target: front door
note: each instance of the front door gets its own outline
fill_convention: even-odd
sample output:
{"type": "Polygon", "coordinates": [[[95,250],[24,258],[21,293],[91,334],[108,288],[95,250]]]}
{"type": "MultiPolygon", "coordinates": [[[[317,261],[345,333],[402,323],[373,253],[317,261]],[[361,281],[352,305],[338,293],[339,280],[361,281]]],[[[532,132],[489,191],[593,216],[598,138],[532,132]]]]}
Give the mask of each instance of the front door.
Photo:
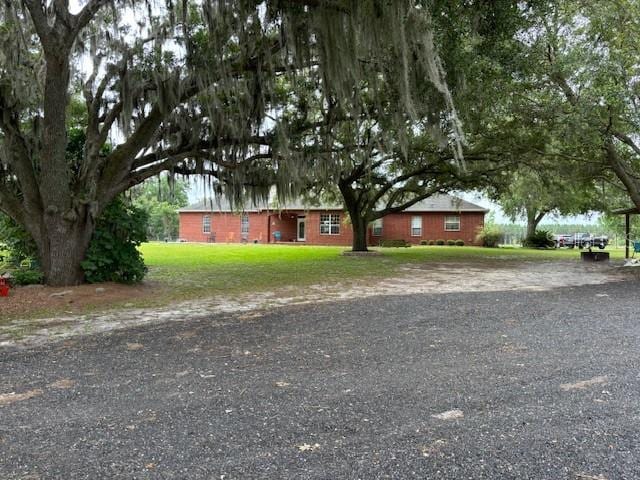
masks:
{"type": "Polygon", "coordinates": [[[306,239],[306,218],[304,217],[298,217],[297,220],[297,241],[305,241],[306,239]]]}

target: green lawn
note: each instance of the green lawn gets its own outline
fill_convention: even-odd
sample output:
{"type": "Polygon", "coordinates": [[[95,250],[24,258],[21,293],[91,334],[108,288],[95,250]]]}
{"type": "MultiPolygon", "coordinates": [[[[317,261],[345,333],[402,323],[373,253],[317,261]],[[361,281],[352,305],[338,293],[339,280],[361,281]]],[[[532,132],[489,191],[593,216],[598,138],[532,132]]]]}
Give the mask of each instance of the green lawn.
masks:
{"type": "MultiPolygon", "coordinates": [[[[190,298],[207,295],[226,294],[288,286],[302,286],[317,283],[332,283],[368,278],[377,278],[394,275],[402,265],[440,262],[560,261],[579,261],[579,250],[535,250],[519,248],[504,248],[492,249],[473,247],[454,247],[446,246],[376,249],[384,255],[373,257],[345,257],[340,254],[346,247],[300,246],[276,245],[186,244],[148,243],[140,247],[150,271],[147,279],[171,286],[173,298],[190,298]]],[[[624,250],[608,249],[614,259],[623,259],[624,250]]]]}
{"type": "MultiPolygon", "coordinates": [[[[507,262],[579,261],[579,250],[534,250],[519,248],[490,249],[474,247],[425,246],[417,247],[375,249],[383,255],[365,257],[341,256],[346,247],[330,247],[290,245],[259,245],[146,243],[140,247],[150,271],[143,286],[123,287],[107,287],[110,296],[93,293],[94,286],[78,287],[77,296],[51,300],[49,290],[18,290],[9,298],[14,302],[3,307],[0,325],[14,319],[54,317],[69,314],[88,313],[133,306],[144,307],[164,306],[174,301],[220,296],[232,296],[243,293],[303,287],[313,284],[340,285],[348,286],[354,282],[363,283],[403,273],[401,267],[443,262],[458,262],[466,264],[485,264],[488,269],[507,262]]],[[[615,260],[623,260],[624,249],[607,249],[615,260]]]]}

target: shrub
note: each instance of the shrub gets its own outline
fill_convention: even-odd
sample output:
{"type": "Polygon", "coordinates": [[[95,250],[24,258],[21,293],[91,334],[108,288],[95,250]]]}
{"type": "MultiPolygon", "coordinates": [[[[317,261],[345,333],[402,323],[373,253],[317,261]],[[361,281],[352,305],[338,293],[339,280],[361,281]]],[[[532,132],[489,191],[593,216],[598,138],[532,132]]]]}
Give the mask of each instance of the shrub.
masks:
{"type": "Polygon", "coordinates": [[[501,240],[502,240],[503,234],[502,230],[498,226],[494,224],[487,224],[479,230],[476,236],[477,242],[481,244],[485,247],[494,248],[498,247],[501,240]]]}
{"type": "Polygon", "coordinates": [[[396,239],[394,240],[384,240],[380,241],[380,246],[383,247],[409,247],[412,245],[411,244],[402,239],[396,239]]]}
{"type": "Polygon", "coordinates": [[[11,271],[11,280],[12,284],[24,286],[25,285],[39,284],[42,283],[44,277],[41,271],[35,269],[27,268],[19,268],[11,271]]]}
{"type": "Polygon", "coordinates": [[[455,240],[450,239],[446,241],[447,245],[450,246],[455,246],[455,240]]]}
{"type": "Polygon", "coordinates": [[[421,240],[420,242],[420,246],[421,245],[423,246],[428,245],[428,241],[426,240],[421,240]]]}
{"type": "Polygon", "coordinates": [[[435,241],[433,240],[429,240],[428,243],[428,245],[432,245],[431,246],[435,245],[435,241]]]}
{"type": "MultiPolygon", "coordinates": [[[[147,270],[137,247],[146,240],[147,216],[142,210],[125,204],[120,198],[108,205],[97,223],[85,260],[82,264],[86,279],[90,283],[109,281],[124,283],[134,283],[142,280],[147,270]]],[[[4,246],[0,249],[3,259],[0,259],[0,269],[11,273],[14,284],[19,285],[37,284],[43,282],[43,275],[39,268],[38,255],[35,243],[27,232],[8,217],[0,214],[0,243],[4,246]]]]}
{"type": "Polygon", "coordinates": [[[533,234],[527,237],[523,242],[523,246],[531,248],[550,248],[555,246],[555,242],[551,233],[545,230],[536,230],[533,234]]]}
{"type": "Polygon", "coordinates": [[[459,239],[457,240],[455,240],[455,245],[458,246],[464,246],[465,244],[465,242],[463,240],[459,239]]]}
{"type": "Polygon", "coordinates": [[[1,243],[0,252],[4,260],[15,267],[19,266],[21,262],[38,258],[38,254],[36,244],[28,233],[18,224],[9,217],[0,213],[0,245],[1,243]]]}
{"type": "Polygon", "coordinates": [[[126,204],[120,199],[116,199],[107,207],[98,221],[88,250],[85,259],[82,264],[87,282],[92,283],[111,281],[122,283],[134,283],[142,281],[147,270],[142,257],[137,247],[143,242],[147,240],[147,215],[143,210],[126,204]]]}
{"type": "Polygon", "coordinates": [[[445,245],[445,240],[441,239],[439,239],[435,241],[435,244],[440,246],[445,245]]]}

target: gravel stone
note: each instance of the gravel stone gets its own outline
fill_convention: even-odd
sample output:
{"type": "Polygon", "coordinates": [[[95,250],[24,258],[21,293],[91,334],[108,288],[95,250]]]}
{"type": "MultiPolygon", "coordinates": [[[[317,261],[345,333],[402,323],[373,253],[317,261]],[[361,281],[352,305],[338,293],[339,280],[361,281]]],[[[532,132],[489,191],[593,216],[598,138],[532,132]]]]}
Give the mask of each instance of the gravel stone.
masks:
{"type": "Polygon", "coordinates": [[[640,323],[638,319],[638,282],[630,281],[578,288],[560,287],[550,291],[520,291],[400,295],[284,307],[247,319],[238,314],[221,314],[195,321],[147,326],[76,338],[73,342],[0,350],[0,398],[8,399],[0,407],[0,479],[385,479],[640,479],[640,375],[640,323]],[[465,413],[446,421],[433,416],[457,410],[465,413]],[[127,345],[144,345],[132,351],[127,345]]]}

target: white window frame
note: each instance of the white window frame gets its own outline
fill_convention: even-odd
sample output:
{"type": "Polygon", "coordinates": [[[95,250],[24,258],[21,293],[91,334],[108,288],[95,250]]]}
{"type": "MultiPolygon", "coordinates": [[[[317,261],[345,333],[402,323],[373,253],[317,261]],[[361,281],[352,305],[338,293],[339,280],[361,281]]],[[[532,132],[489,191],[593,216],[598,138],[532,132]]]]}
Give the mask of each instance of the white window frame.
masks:
{"type": "Polygon", "coordinates": [[[340,214],[320,214],[320,235],[340,235],[340,214]]]}
{"type": "Polygon", "coordinates": [[[205,234],[210,234],[211,232],[211,216],[209,215],[204,215],[202,218],[202,232],[205,234]]]}
{"type": "Polygon", "coordinates": [[[384,219],[380,218],[375,220],[372,223],[372,235],[375,236],[382,236],[383,230],[383,220],[384,219]]]}
{"type": "Polygon", "coordinates": [[[418,215],[415,215],[411,217],[411,219],[410,232],[412,237],[421,237],[422,235],[422,216],[418,215]]]}
{"type": "Polygon", "coordinates": [[[241,216],[241,234],[244,235],[248,235],[249,233],[249,215],[246,213],[242,213],[241,216]]]}
{"type": "Polygon", "coordinates": [[[445,216],[444,221],[444,230],[447,231],[460,231],[461,223],[461,219],[460,215],[451,215],[449,216],[445,216]]]}

